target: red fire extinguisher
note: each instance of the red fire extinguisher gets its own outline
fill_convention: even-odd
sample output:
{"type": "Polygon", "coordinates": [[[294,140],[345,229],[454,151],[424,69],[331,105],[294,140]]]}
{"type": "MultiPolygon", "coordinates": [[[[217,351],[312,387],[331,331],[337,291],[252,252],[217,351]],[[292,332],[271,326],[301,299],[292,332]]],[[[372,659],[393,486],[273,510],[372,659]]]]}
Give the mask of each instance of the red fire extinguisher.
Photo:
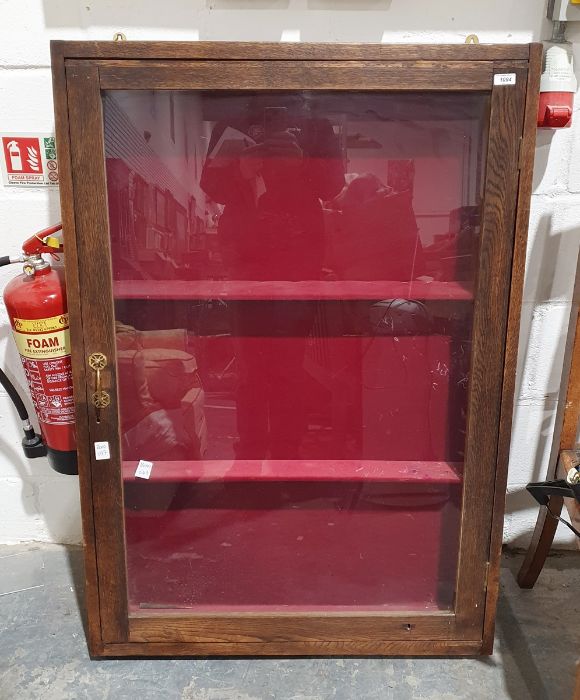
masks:
{"type": "MultiPolygon", "coordinates": [[[[55,254],[63,249],[60,241],[52,235],[63,227],[59,224],[31,236],[22,246],[22,255],[15,257],[0,257],[0,265],[19,262],[24,263],[23,273],[9,282],[4,291],[4,301],[13,330],[13,334],[21,359],[40,426],[42,438],[50,464],[60,474],[77,474],[77,463],[75,429],[75,411],[73,393],[69,330],[65,284],[62,272],[56,269],[43,257],[43,253],[55,254]]],[[[14,402],[22,420],[25,434],[23,445],[27,456],[34,457],[43,453],[42,447],[29,422],[24,416],[25,408],[13,386],[6,389],[14,402]]],[[[7,377],[2,373],[2,384],[6,386],[7,377]]]]}

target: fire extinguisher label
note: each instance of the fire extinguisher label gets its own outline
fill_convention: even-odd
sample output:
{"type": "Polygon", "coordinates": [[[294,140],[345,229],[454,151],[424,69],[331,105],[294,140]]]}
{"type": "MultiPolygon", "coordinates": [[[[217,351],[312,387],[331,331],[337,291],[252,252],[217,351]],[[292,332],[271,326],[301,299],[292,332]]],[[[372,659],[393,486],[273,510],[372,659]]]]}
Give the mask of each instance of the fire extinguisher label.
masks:
{"type": "Polygon", "coordinates": [[[68,328],[69,324],[68,319],[68,314],[60,314],[60,315],[48,318],[40,319],[27,319],[13,318],[14,329],[18,332],[23,333],[46,333],[52,331],[56,331],[68,328]]]}
{"type": "Polygon", "coordinates": [[[64,330],[54,331],[50,333],[34,334],[14,332],[15,339],[19,352],[21,356],[33,359],[41,359],[61,357],[70,354],[70,349],[69,329],[64,330]]]}
{"type": "Polygon", "coordinates": [[[72,389],[72,372],[70,356],[70,344],[67,313],[54,317],[42,319],[13,319],[14,333],[13,333],[30,389],[32,400],[41,423],[58,425],[73,424],[75,419],[74,400],[72,389]]]}

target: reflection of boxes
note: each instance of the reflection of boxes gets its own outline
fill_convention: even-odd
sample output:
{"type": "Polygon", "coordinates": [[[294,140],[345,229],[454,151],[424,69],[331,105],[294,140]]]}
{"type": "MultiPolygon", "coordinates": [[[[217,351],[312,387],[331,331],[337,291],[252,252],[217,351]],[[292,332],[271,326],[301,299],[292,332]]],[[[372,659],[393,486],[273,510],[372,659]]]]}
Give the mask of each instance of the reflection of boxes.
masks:
{"type": "MultiPolygon", "coordinates": [[[[440,463],[370,462],[311,462],[297,467],[296,463],[249,461],[178,463],[157,463],[154,470],[165,483],[125,482],[127,555],[130,606],[133,611],[150,608],[189,608],[199,611],[208,610],[313,609],[330,611],[342,608],[422,611],[452,608],[458,549],[461,481],[450,465],[440,463]]],[[[135,472],[134,463],[126,467],[127,476],[135,472]]]]}

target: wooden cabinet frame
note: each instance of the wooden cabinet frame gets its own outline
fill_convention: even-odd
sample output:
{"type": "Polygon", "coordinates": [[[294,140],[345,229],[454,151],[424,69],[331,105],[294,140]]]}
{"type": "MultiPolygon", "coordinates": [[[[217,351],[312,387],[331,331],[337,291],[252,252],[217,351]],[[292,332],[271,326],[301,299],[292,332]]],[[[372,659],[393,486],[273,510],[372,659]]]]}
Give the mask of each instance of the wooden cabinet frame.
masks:
{"type": "Polygon", "coordinates": [[[534,145],[537,100],[542,45],[480,45],[418,46],[128,42],[53,42],[51,47],[71,330],[85,555],[89,648],[94,656],[157,655],[350,655],[402,654],[425,655],[491,653],[499,574],[504,501],[534,145]],[[123,503],[116,390],[114,325],[104,155],[101,89],[264,89],[275,85],[277,89],[429,91],[484,91],[491,95],[480,255],[475,297],[472,362],[456,604],[453,612],[427,613],[241,613],[129,615],[127,607],[123,503]],[[87,357],[98,350],[112,359],[104,378],[112,397],[112,405],[97,424],[90,402],[93,378],[87,371],[87,357]],[[93,442],[107,440],[111,447],[111,460],[94,461],[93,442]],[[514,73],[515,85],[495,85],[494,74],[514,73]]]}

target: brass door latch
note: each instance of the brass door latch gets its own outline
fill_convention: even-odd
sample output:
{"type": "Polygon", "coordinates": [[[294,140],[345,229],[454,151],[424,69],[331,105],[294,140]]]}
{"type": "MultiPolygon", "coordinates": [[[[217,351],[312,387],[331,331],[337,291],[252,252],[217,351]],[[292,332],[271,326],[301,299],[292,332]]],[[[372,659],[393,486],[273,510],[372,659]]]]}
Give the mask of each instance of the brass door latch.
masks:
{"type": "Polygon", "coordinates": [[[91,354],[88,359],[89,366],[96,372],[95,385],[95,390],[92,396],[92,401],[96,411],[96,420],[98,424],[100,421],[100,411],[110,405],[110,396],[108,392],[102,389],[101,380],[101,372],[107,365],[107,357],[103,353],[97,352],[91,354]]]}

